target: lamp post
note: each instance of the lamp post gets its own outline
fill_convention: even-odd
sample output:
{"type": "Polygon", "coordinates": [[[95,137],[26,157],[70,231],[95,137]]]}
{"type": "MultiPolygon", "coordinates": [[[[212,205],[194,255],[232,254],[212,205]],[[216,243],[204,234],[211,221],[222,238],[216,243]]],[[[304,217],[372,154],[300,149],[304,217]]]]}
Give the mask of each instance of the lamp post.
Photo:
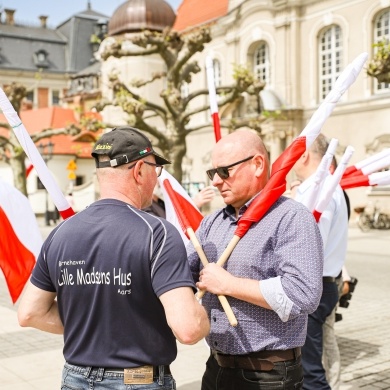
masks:
{"type": "MultiPolygon", "coordinates": [[[[52,159],[53,155],[54,144],[50,141],[47,143],[41,143],[38,145],[38,149],[42,157],[46,164],[47,166],[48,162],[48,161],[52,159]]],[[[50,226],[50,219],[51,214],[48,209],[48,192],[45,188],[46,193],[45,196],[45,222],[46,226],[50,226]]]]}

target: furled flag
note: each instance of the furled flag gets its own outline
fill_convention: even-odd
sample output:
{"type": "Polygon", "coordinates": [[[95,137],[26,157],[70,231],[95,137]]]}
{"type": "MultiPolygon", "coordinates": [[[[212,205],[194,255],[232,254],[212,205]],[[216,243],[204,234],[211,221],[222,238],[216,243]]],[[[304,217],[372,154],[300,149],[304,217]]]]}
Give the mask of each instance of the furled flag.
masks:
{"type": "Polygon", "coordinates": [[[349,177],[353,175],[367,175],[379,170],[385,167],[390,164],[390,148],[386,148],[379,153],[373,155],[347,168],[343,175],[343,179],[349,177]]]}
{"type": "Polygon", "coordinates": [[[332,138],[328,146],[327,150],[320,163],[315,173],[313,182],[311,186],[308,190],[309,192],[307,198],[303,200],[302,204],[304,204],[312,213],[316,205],[320,190],[320,188],[324,180],[329,173],[329,169],[332,162],[333,157],[337,147],[338,141],[337,139],[332,138]]]}
{"type": "Polygon", "coordinates": [[[320,132],[323,125],[334,109],[337,103],[343,94],[356,79],[368,57],[368,53],[362,53],[351,63],[345,68],[336,81],[332,89],[328,94],[325,99],[314,113],[306,126],[301,133],[283,153],[279,157],[272,166],[271,175],[270,179],[259,195],[256,197],[238,222],[237,228],[231,241],[221,256],[217,263],[221,266],[227,260],[231,252],[253,223],[260,220],[274,203],[286,190],[286,176],[300,156],[310,147],[320,132]]]}
{"type": "Polygon", "coordinates": [[[345,190],[347,189],[368,186],[375,186],[379,185],[382,186],[390,184],[390,171],[385,171],[381,172],[377,172],[367,175],[362,174],[360,175],[356,175],[348,176],[342,179],[340,183],[341,187],[345,190]]]}
{"type": "Polygon", "coordinates": [[[4,275],[13,303],[17,301],[24,287],[30,276],[43,242],[35,216],[33,212],[29,201],[24,195],[15,188],[6,183],[0,179],[0,267],[4,275]]]}
{"type": "Polygon", "coordinates": [[[216,91],[215,86],[214,71],[213,60],[210,56],[206,56],[206,71],[208,87],[209,95],[209,101],[211,114],[213,121],[214,132],[216,141],[217,143],[221,138],[220,121],[219,117],[217,99],[216,91]]]}
{"type": "Polygon", "coordinates": [[[332,198],[333,194],[340,182],[342,176],[345,171],[349,161],[353,154],[355,150],[352,146],[348,146],[346,149],[344,154],[333,175],[329,176],[327,182],[326,180],[321,190],[321,192],[317,203],[313,212],[313,214],[317,222],[320,220],[322,214],[326,208],[332,198]]]}
{"type": "Polygon", "coordinates": [[[164,199],[166,215],[166,219],[174,225],[179,231],[185,244],[189,243],[189,237],[187,231],[190,227],[195,232],[203,218],[203,216],[191,198],[185,190],[175,178],[165,170],[163,170],[158,180],[164,199]]]}
{"type": "Polygon", "coordinates": [[[59,187],[40,154],[12,105],[2,89],[0,87],[0,107],[2,111],[24,151],[37,172],[39,178],[50,195],[55,205],[59,211],[63,219],[65,219],[75,214],[72,208],[59,187]]]}

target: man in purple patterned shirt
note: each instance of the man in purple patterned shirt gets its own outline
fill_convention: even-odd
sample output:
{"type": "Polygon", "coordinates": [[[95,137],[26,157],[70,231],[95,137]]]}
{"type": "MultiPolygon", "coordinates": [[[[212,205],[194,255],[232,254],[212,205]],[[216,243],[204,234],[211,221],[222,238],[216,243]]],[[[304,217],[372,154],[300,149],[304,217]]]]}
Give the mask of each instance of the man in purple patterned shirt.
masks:
{"type": "Polygon", "coordinates": [[[258,135],[248,130],[239,130],[221,139],[214,148],[212,156],[213,169],[207,171],[213,185],[218,188],[227,206],[204,218],[196,234],[210,263],[204,269],[192,244],[186,247],[192,272],[198,288],[207,291],[202,302],[208,312],[212,329],[206,339],[211,349],[202,382],[202,390],[291,389],[300,389],[303,381],[300,348],[305,342],[308,315],[317,308],[322,290],[323,247],[320,232],[311,213],[304,206],[293,200],[281,196],[259,222],[254,223],[234,249],[224,267],[215,264],[230,241],[237,226],[237,222],[253,200],[263,189],[269,177],[269,163],[267,151],[258,135]],[[231,327],[218,300],[217,294],[226,295],[238,321],[237,327],[231,327]]]}

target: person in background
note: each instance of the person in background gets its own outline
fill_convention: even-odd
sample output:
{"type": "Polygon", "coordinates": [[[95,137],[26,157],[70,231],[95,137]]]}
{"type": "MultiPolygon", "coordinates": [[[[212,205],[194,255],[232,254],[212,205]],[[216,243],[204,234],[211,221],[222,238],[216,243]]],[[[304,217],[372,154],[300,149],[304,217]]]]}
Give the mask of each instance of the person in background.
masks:
{"type": "Polygon", "coordinates": [[[305,342],[308,313],[313,312],[318,305],[322,289],[323,249],[320,232],[311,213],[301,204],[285,197],[279,197],[260,221],[253,224],[234,249],[224,267],[215,264],[232,238],[238,222],[255,197],[259,195],[269,179],[269,165],[268,154],[260,137],[254,132],[247,130],[238,130],[222,138],[215,146],[212,153],[212,164],[214,168],[207,171],[213,186],[217,187],[227,206],[205,217],[196,233],[210,263],[204,268],[191,242],[187,247],[188,258],[197,288],[208,291],[201,300],[211,319],[211,330],[206,339],[211,351],[202,380],[202,390],[300,389],[303,381],[301,361],[301,347],[305,342]],[[218,300],[218,294],[226,295],[238,322],[236,327],[231,326],[218,300]]]}
{"type": "MultiPolygon", "coordinates": [[[[318,224],[322,237],[324,248],[323,291],[320,303],[316,311],[309,316],[306,340],[302,350],[302,360],[304,372],[304,379],[303,390],[330,390],[331,388],[326,378],[326,373],[322,362],[323,354],[323,327],[328,316],[332,314],[339,299],[337,281],[341,276],[341,271],[346,257],[348,230],[347,205],[341,187],[338,185],[331,200],[322,214],[318,224]]],[[[328,141],[324,135],[320,134],[309,149],[302,155],[293,168],[297,177],[301,184],[294,189],[295,193],[294,199],[303,203],[309,195],[311,185],[314,179],[314,175],[328,147],[328,141]]]]}
{"type": "Polygon", "coordinates": [[[176,339],[183,344],[194,344],[209,333],[209,320],[206,312],[193,295],[196,290],[187,261],[185,247],[177,230],[166,220],[153,217],[140,209],[150,205],[154,188],[163,166],[170,162],[154,151],[148,138],[136,129],[124,126],[116,128],[102,136],[93,147],[101,198],[54,229],[43,245],[27,289],[19,305],[18,316],[20,325],[64,335],[64,365],[61,389],[121,389],[134,387],[145,389],[173,389],[176,385],[168,367],[177,356],[176,339]]]}
{"type": "MultiPolygon", "coordinates": [[[[152,204],[143,210],[149,213],[158,217],[166,218],[165,208],[165,204],[161,190],[158,183],[157,184],[153,193],[152,200],[152,204]]],[[[201,210],[203,206],[212,201],[215,196],[215,192],[211,186],[207,186],[198,192],[193,198],[193,200],[198,209],[201,210]]]]}

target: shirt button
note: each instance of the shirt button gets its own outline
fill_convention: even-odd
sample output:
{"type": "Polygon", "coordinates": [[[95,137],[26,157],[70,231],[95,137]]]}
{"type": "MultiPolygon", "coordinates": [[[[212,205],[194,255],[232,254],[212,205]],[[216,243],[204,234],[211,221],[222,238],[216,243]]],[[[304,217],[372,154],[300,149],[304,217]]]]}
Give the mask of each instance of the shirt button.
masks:
{"type": "Polygon", "coordinates": [[[214,346],[217,347],[218,346],[218,342],[214,341],[214,346]]]}
{"type": "Polygon", "coordinates": [[[216,317],[214,315],[213,320],[215,323],[216,321],[216,317]]]}

